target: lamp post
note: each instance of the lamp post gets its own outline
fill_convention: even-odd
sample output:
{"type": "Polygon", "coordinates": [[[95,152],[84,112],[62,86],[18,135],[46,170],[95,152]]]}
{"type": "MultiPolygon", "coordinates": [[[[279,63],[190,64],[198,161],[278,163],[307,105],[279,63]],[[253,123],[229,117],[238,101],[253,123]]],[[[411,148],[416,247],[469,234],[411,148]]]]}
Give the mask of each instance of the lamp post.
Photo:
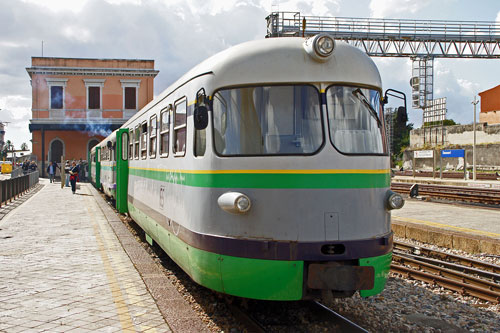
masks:
{"type": "Polygon", "coordinates": [[[475,182],[476,178],[476,105],[477,105],[479,101],[477,99],[476,101],[476,96],[474,96],[474,101],[470,102],[474,105],[474,111],[473,130],[473,179],[475,182]]]}

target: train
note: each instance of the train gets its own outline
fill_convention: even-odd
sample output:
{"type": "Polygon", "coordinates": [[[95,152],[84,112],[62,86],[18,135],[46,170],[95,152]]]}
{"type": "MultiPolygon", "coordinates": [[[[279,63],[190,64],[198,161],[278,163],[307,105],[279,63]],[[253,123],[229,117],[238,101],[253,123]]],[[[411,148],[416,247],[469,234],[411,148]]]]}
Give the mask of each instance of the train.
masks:
{"type": "Polygon", "coordinates": [[[376,295],[384,289],[391,263],[393,238],[390,213],[404,205],[404,198],[390,190],[390,164],[384,126],[382,83],[379,71],[373,61],[362,51],[323,33],[309,38],[293,37],[273,38],[251,41],[231,47],[205,60],[185,74],[96,146],[89,153],[91,180],[94,186],[113,198],[118,211],[129,215],[144,230],[146,239],[151,244],[156,243],[198,284],[224,294],[262,300],[292,301],[325,297],[349,297],[358,292],[363,297],[376,295]]]}

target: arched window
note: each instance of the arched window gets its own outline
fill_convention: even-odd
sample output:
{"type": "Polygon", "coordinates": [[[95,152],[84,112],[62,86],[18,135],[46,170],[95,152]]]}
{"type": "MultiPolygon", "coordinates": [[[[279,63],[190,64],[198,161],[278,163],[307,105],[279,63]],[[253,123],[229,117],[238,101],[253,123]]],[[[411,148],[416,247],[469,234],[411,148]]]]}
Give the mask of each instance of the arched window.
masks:
{"type": "Polygon", "coordinates": [[[88,142],[87,149],[87,155],[85,156],[88,156],[88,154],[94,146],[96,146],[99,142],[100,141],[96,139],[92,139],[88,142]]]}

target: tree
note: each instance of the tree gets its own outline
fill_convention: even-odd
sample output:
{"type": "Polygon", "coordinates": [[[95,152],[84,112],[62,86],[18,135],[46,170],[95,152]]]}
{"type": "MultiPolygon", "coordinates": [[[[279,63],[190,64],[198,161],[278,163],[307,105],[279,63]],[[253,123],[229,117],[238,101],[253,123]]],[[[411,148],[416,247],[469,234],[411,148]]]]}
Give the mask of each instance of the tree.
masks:
{"type": "Polygon", "coordinates": [[[409,146],[410,140],[410,132],[413,128],[413,124],[407,124],[408,118],[406,108],[402,107],[399,107],[396,112],[393,129],[393,147],[394,151],[393,153],[392,160],[393,166],[397,161],[402,159],[403,152],[405,148],[409,146]]]}
{"type": "Polygon", "coordinates": [[[24,143],[21,144],[20,149],[23,150],[29,150],[28,145],[28,144],[24,142],[24,143]]]}

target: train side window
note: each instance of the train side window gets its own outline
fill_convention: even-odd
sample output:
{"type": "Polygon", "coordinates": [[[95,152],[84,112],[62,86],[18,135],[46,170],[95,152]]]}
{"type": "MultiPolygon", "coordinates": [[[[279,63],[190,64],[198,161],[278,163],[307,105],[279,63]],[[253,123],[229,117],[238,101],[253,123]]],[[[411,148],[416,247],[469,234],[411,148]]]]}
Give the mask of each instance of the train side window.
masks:
{"type": "Polygon", "coordinates": [[[121,160],[125,161],[126,160],[128,159],[128,151],[129,147],[128,138],[129,138],[128,133],[124,132],[123,131],[121,139],[122,141],[122,145],[121,160]]]}
{"type": "Polygon", "coordinates": [[[141,158],[144,159],[147,157],[147,140],[148,126],[147,122],[145,122],[141,124],[141,138],[140,136],[141,141],[140,146],[141,144],[141,158]]]}
{"type": "Polygon", "coordinates": [[[156,139],[157,133],[157,117],[158,116],[154,115],[150,118],[149,133],[149,154],[151,158],[155,158],[156,156],[156,151],[157,143],[156,139]]]}
{"type": "Polygon", "coordinates": [[[133,132],[134,134],[133,129],[129,129],[129,133],[130,133],[128,137],[129,139],[129,149],[128,158],[131,159],[133,158],[133,149],[134,147],[133,132]]]}
{"type": "Polygon", "coordinates": [[[169,152],[169,146],[170,124],[170,112],[171,108],[167,108],[167,109],[162,110],[160,114],[160,155],[163,157],[167,157],[169,152]]]}
{"type": "Polygon", "coordinates": [[[140,127],[138,124],[135,129],[134,142],[134,158],[137,159],[139,158],[139,147],[140,131],[140,127]]]}
{"type": "Polygon", "coordinates": [[[183,99],[175,103],[174,116],[173,123],[174,121],[173,142],[173,150],[174,156],[184,156],[186,149],[186,137],[187,128],[186,123],[187,119],[187,102],[185,97],[183,99]]]}
{"type": "MultiPolygon", "coordinates": [[[[197,130],[195,127],[194,132],[194,148],[193,152],[195,157],[200,157],[205,155],[206,147],[206,129],[201,130],[197,130]]],[[[204,91],[203,94],[200,96],[197,95],[196,99],[197,99],[196,105],[200,105],[198,103],[202,104],[202,102],[204,107],[206,102],[206,97],[204,91]]]]}

